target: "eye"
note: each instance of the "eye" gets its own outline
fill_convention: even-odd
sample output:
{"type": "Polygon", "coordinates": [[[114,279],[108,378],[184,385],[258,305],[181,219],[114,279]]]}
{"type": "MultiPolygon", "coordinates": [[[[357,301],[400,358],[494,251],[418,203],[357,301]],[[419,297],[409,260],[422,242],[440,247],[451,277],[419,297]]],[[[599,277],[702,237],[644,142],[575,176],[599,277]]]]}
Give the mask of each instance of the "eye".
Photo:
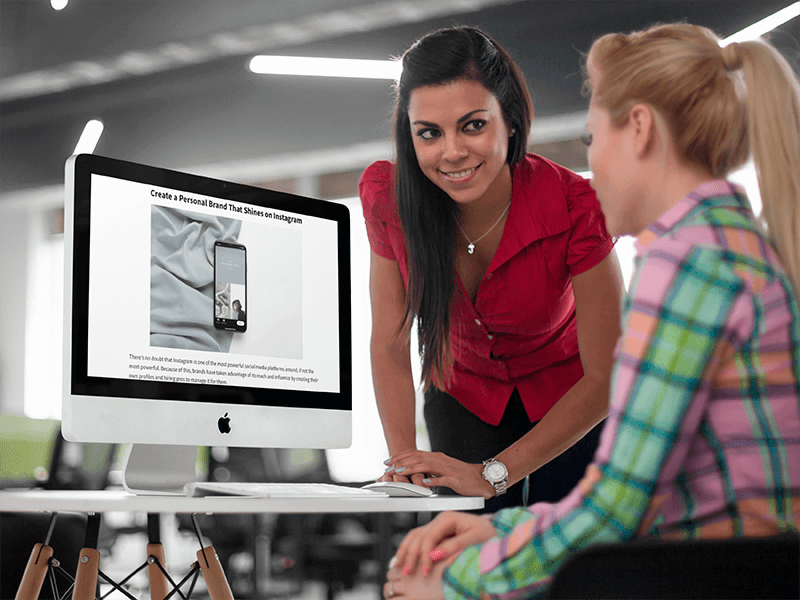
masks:
{"type": "Polygon", "coordinates": [[[585,134],[580,138],[583,144],[587,145],[585,146],[590,146],[592,142],[593,139],[592,134],[588,133],[586,134],[585,134]]]}
{"type": "Polygon", "coordinates": [[[424,128],[426,129],[421,129],[416,132],[416,135],[422,139],[426,140],[430,140],[440,136],[440,132],[436,129],[430,128],[424,128]]]}
{"type": "Polygon", "coordinates": [[[478,131],[484,128],[487,122],[481,119],[476,119],[468,122],[463,126],[463,131],[478,131]]]}

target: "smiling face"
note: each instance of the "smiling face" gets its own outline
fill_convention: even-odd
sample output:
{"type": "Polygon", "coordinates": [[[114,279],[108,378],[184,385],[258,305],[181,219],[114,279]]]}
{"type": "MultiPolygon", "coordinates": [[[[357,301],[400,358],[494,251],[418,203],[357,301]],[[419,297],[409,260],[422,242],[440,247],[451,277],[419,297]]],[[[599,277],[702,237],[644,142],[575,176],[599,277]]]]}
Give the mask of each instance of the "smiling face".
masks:
{"type": "Polygon", "coordinates": [[[416,88],[410,95],[408,113],[415,153],[422,172],[456,202],[464,204],[506,193],[510,194],[510,170],[507,160],[510,133],[497,98],[482,85],[472,80],[457,80],[443,84],[416,88]]]}

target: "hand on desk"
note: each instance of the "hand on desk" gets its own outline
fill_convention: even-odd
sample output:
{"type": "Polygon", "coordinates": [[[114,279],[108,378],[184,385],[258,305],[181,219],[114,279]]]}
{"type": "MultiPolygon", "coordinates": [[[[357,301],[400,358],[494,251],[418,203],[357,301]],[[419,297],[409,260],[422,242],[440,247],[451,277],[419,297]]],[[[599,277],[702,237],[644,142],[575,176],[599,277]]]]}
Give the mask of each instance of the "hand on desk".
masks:
{"type": "Polygon", "coordinates": [[[399,547],[387,576],[387,583],[384,587],[384,597],[403,597],[413,599],[424,599],[443,598],[443,593],[441,580],[444,569],[450,565],[466,547],[484,542],[496,536],[497,532],[487,516],[456,512],[443,512],[426,525],[412,530],[408,533],[399,547]]]}
{"type": "Polygon", "coordinates": [[[391,457],[387,463],[395,469],[386,472],[380,480],[408,481],[428,487],[441,486],[450,488],[458,494],[466,496],[476,496],[488,499],[494,495],[494,489],[482,476],[483,466],[479,464],[473,464],[467,463],[438,452],[430,452],[415,450],[407,450],[391,457]]]}

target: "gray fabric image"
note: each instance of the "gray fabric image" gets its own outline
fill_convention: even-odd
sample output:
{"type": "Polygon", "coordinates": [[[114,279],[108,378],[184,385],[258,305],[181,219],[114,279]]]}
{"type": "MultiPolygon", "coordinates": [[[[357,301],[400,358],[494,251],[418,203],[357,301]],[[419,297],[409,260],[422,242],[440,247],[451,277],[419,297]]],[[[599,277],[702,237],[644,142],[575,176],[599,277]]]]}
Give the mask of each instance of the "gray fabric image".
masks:
{"type": "Polygon", "coordinates": [[[212,320],[214,297],[213,281],[214,273],[214,245],[216,241],[236,242],[242,226],[241,220],[224,217],[218,217],[154,205],[151,210],[151,251],[150,346],[206,351],[229,352],[234,332],[214,328],[212,320]]]}

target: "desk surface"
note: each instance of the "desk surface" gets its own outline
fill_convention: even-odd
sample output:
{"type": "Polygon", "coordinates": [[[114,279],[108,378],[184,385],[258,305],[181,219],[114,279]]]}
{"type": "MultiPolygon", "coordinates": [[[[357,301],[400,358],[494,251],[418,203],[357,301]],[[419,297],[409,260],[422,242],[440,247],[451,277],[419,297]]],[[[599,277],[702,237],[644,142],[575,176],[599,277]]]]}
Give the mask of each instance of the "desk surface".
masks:
{"type": "Polygon", "coordinates": [[[433,512],[447,510],[467,510],[484,508],[484,499],[479,497],[450,496],[436,495],[425,498],[380,497],[376,498],[318,498],[288,499],[217,496],[213,497],[155,496],[136,496],[121,490],[85,491],[34,490],[0,490],[0,512],[124,512],[177,513],[356,513],[379,512],[433,512]]]}

